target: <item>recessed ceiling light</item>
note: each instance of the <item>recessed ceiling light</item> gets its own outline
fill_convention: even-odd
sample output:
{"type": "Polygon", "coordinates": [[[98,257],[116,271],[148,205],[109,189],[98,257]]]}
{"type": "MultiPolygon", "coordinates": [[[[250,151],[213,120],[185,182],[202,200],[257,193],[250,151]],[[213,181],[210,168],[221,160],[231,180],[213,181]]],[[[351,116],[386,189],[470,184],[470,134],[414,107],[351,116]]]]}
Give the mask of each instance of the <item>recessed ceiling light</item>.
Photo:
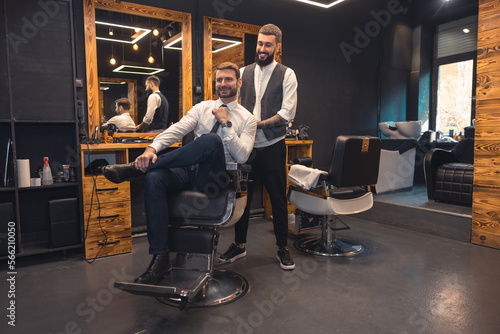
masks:
{"type": "Polygon", "coordinates": [[[238,45],[242,43],[242,39],[237,37],[227,36],[223,35],[213,34],[212,36],[212,40],[214,41],[223,42],[223,43],[213,48],[212,52],[215,53],[232,47],[238,45]]]}
{"type": "Polygon", "coordinates": [[[123,64],[113,70],[113,72],[124,73],[134,74],[145,75],[152,75],[166,70],[162,68],[150,67],[133,65],[123,64]]]}
{"type": "MultiPolygon", "coordinates": [[[[151,29],[140,28],[136,27],[129,26],[116,24],[105,22],[100,21],[96,21],[95,24],[98,25],[103,25],[113,27],[117,27],[131,30],[137,33],[129,35],[133,36],[128,40],[124,39],[120,39],[116,34],[113,34],[114,38],[96,36],[96,39],[103,40],[118,42],[125,43],[134,44],[148,34],[151,30],[151,29]]],[[[111,30],[107,30],[111,32],[112,28],[110,28],[111,30]]]]}
{"type": "Polygon", "coordinates": [[[182,33],[179,33],[175,35],[167,40],[163,42],[164,48],[168,49],[181,50],[182,50],[182,33]]]}
{"type": "Polygon", "coordinates": [[[467,34],[471,32],[470,31],[468,28],[464,28],[463,31],[463,32],[467,34]]]}
{"type": "Polygon", "coordinates": [[[324,8],[329,8],[340,3],[344,1],[345,0],[337,0],[332,2],[328,4],[322,3],[316,1],[306,0],[295,0],[297,1],[312,5],[324,8]]]}

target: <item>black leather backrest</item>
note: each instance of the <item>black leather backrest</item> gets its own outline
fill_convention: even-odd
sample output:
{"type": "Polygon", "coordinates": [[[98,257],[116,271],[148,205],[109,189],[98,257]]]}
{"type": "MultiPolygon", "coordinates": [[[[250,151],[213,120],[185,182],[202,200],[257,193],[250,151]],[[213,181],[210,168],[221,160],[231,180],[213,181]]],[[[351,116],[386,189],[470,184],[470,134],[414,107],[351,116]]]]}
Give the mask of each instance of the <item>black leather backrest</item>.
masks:
{"type": "Polygon", "coordinates": [[[379,167],[381,145],[381,141],[378,137],[360,136],[339,136],[337,138],[328,177],[328,182],[337,187],[347,187],[373,185],[377,183],[379,167]]]}

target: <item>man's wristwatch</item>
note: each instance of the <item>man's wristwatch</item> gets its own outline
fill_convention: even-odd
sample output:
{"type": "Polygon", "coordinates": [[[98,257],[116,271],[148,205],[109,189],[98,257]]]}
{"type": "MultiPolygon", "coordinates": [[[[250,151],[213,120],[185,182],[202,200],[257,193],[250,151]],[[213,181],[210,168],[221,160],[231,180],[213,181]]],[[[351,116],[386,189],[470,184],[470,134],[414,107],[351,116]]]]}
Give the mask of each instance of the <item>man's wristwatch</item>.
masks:
{"type": "Polygon", "coordinates": [[[221,127],[228,127],[228,128],[232,127],[232,125],[231,121],[227,120],[229,121],[224,122],[226,123],[221,124],[221,127]]]}

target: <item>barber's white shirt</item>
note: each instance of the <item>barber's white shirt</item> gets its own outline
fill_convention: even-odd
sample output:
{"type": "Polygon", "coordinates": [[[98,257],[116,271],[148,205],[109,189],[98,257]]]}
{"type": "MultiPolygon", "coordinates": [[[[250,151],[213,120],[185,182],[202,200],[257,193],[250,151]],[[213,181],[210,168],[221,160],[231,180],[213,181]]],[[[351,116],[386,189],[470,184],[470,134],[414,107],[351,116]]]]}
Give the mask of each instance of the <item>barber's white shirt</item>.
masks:
{"type": "MultiPolygon", "coordinates": [[[[283,85],[283,99],[281,108],[278,112],[279,115],[288,122],[293,122],[296,113],[297,99],[297,90],[298,84],[295,73],[291,68],[287,68],[284,76],[283,85]]],[[[257,65],[254,72],[254,84],[256,96],[256,102],[254,107],[253,114],[256,117],[257,121],[261,121],[261,99],[265,92],[271,76],[278,62],[274,61],[272,63],[262,69],[257,65]]],[[[268,141],[262,129],[258,129],[257,132],[255,142],[255,147],[267,147],[285,138],[285,136],[279,137],[268,141]]],[[[245,68],[245,67],[244,67],[239,70],[242,78],[245,68]]]]}
{"type": "MultiPolygon", "coordinates": [[[[246,162],[253,148],[257,123],[253,115],[236,101],[227,104],[228,110],[228,117],[232,124],[231,128],[219,126],[217,133],[223,140],[226,163],[233,162],[242,163],[246,162]]],[[[182,117],[180,121],[171,126],[156,137],[149,147],[153,148],[158,152],[167,147],[180,140],[188,133],[194,130],[195,140],[199,137],[204,134],[210,133],[216,121],[216,117],[212,114],[212,110],[220,107],[224,103],[219,99],[217,100],[204,101],[195,105],[187,114],[182,117]]]]}
{"type": "Polygon", "coordinates": [[[145,115],[143,119],[143,122],[149,125],[150,124],[152,123],[155,113],[156,109],[161,106],[161,98],[159,94],[153,93],[148,97],[147,104],[147,110],[145,115]]]}
{"type": "Polygon", "coordinates": [[[109,124],[115,124],[119,131],[135,131],[136,127],[135,123],[131,117],[129,113],[122,113],[122,114],[114,116],[107,121],[104,125],[109,124]]]}

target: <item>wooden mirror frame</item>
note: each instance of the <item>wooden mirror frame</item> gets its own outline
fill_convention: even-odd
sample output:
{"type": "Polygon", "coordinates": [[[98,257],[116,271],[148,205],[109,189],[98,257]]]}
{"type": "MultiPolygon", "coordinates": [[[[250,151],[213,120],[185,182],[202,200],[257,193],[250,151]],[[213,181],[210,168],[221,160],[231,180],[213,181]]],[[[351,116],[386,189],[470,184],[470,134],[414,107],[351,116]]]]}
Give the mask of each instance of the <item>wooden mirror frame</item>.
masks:
{"type": "MultiPolygon", "coordinates": [[[[204,17],[203,31],[204,47],[203,51],[204,63],[204,100],[212,100],[213,69],[212,56],[212,32],[218,29],[227,30],[235,32],[258,35],[261,26],[214,18],[210,17],[204,17]]],[[[275,56],[275,60],[280,63],[282,58],[282,46],[275,56]]]]}
{"type": "Polygon", "coordinates": [[[94,134],[96,126],[99,126],[100,119],[99,106],[99,83],[97,63],[97,51],[95,21],[95,8],[99,9],[165,20],[180,22],[182,23],[182,93],[183,91],[182,101],[183,111],[179,117],[180,117],[192,108],[192,49],[191,26],[191,14],[165,9],[136,4],[122,1],[108,0],[84,0],[84,18],[85,40],[86,69],[87,89],[88,123],[88,129],[89,137],[92,138],[94,134]]]}
{"type": "MultiPolygon", "coordinates": [[[[137,125],[138,115],[138,110],[137,93],[137,80],[129,79],[116,78],[98,77],[99,85],[102,81],[111,82],[123,82],[127,83],[127,97],[131,103],[132,112],[130,112],[130,116],[134,121],[137,125]]],[[[99,90],[99,116],[101,120],[104,115],[104,108],[103,101],[104,103],[103,95],[103,91],[99,90]]]]}

